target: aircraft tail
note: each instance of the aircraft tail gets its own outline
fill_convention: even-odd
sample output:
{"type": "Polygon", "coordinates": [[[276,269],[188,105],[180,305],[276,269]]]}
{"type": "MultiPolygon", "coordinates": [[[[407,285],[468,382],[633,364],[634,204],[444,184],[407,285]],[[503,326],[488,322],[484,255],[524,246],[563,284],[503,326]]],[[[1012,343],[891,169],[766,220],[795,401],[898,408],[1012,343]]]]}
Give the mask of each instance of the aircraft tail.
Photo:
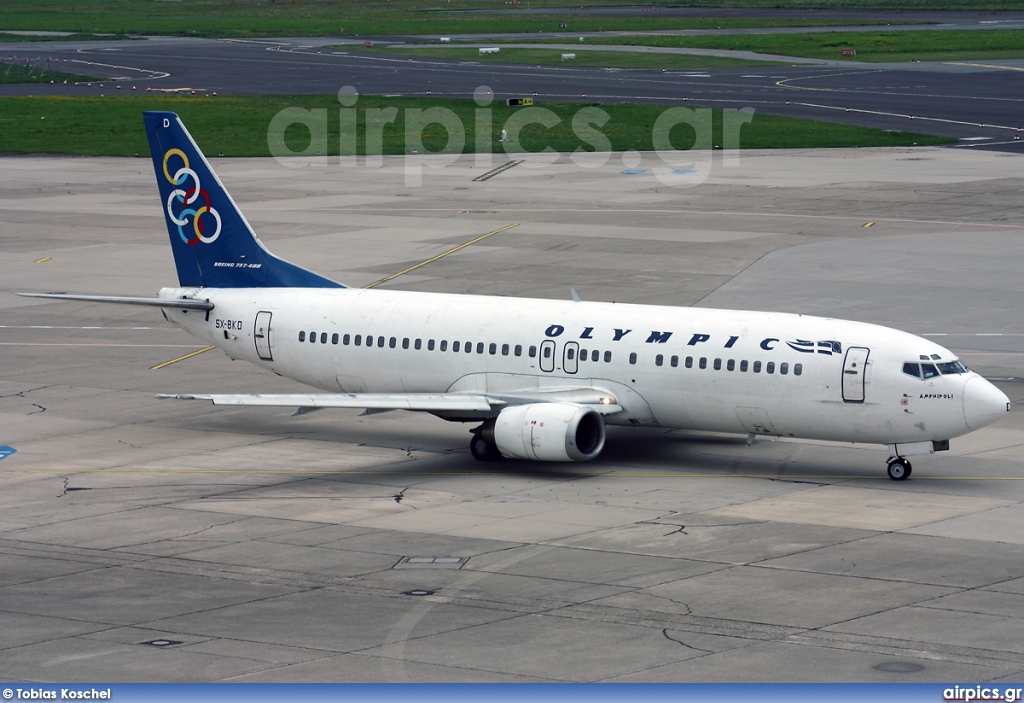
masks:
{"type": "Polygon", "coordinates": [[[177,115],[172,112],[144,112],[144,119],[180,285],[186,287],[240,288],[245,287],[304,287],[308,288],[345,287],[338,283],[276,257],[265,249],[177,115]]]}

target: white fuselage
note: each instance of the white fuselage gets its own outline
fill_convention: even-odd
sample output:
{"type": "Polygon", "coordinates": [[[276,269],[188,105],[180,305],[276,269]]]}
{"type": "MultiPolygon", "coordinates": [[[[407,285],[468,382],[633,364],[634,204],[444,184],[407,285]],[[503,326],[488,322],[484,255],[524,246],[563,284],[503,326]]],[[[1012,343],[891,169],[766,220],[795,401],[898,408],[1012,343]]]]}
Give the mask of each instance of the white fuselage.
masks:
{"type": "Polygon", "coordinates": [[[609,423],[884,444],[947,440],[986,425],[1004,411],[1005,395],[972,371],[922,378],[904,373],[904,364],[954,362],[953,353],[921,337],[876,325],[793,314],[352,289],[163,289],[162,298],[188,297],[215,303],[212,312],[166,310],[167,318],[229,354],[327,392],[496,393],[534,389],[599,388],[611,394],[624,411],[604,418],[609,423]]]}

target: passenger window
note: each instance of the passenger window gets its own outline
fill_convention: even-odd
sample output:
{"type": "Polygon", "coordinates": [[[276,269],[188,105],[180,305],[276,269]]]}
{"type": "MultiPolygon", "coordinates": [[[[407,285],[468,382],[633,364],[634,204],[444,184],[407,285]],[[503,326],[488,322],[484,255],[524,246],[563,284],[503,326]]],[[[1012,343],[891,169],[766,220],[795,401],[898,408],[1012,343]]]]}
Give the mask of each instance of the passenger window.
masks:
{"type": "MultiPolygon", "coordinates": [[[[458,341],[454,341],[452,344],[452,351],[455,352],[459,352],[461,348],[461,343],[458,341]]],[[[442,350],[443,352],[443,347],[442,350]]]]}
{"type": "Polygon", "coordinates": [[[933,364],[921,364],[923,374],[923,378],[928,379],[939,375],[938,371],[933,364]]]}
{"type": "Polygon", "coordinates": [[[781,375],[787,375],[789,370],[789,364],[786,362],[784,362],[780,364],[779,371],[781,375]]]}
{"type": "Polygon", "coordinates": [[[673,368],[678,367],[679,359],[678,355],[673,355],[670,359],[670,364],[673,368]]]}
{"type": "Polygon", "coordinates": [[[740,365],[740,371],[743,372],[747,372],[748,370],[748,361],[746,360],[741,360],[740,365]]]}
{"type": "Polygon", "coordinates": [[[517,344],[514,348],[514,355],[519,358],[522,354],[522,345],[517,344]]]}
{"type": "Polygon", "coordinates": [[[440,345],[440,351],[443,352],[447,351],[447,347],[448,345],[447,340],[441,340],[440,345]]]}
{"type": "Polygon", "coordinates": [[[604,360],[606,363],[610,363],[612,359],[612,352],[610,351],[605,351],[604,354],[604,360]]]}
{"type": "MultiPolygon", "coordinates": [[[[490,343],[488,349],[489,355],[495,355],[497,352],[497,347],[496,343],[490,343]]],[[[478,353],[482,353],[481,345],[478,345],[478,353]]]]}
{"type": "Polygon", "coordinates": [[[362,339],[361,335],[355,335],[354,340],[354,345],[356,346],[360,346],[361,344],[361,339],[362,339]]]}
{"type": "Polygon", "coordinates": [[[575,356],[575,351],[572,347],[568,347],[565,351],[566,352],[566,356],[568,360],[573,360],[575,356]]]}
{"type": "Polygon", "coordinates": [[[422,339],[418,338],[414,340],[414,349],[417,350],[421,350],[422,346],[422,339]]]}
{"type": "Polygon", "coordinates": [[[339,334],[335,332],[332,336],[331,341],[333,345],[338,345],[339,341],[339,334]]]}
{"type": "Polygon", "coordinates": [[[802,364],[800,363],[796,363],[793,368],[794,374],[794,375],[798,376],[802,375],[802,364]]]}
{"type": "Polygon", "coordinates": [[[734,371],[735,369],[735,360],[730,358],[727,362],[727,370],[730,371],[734,371]]]}
{"type": "MultiPolygon", "coordinates": [[[[377,346],[382,349],[385,345],[385,341],[386,341],[384,336],[380,336],[377,340],[377,346]]],[[[395,340],[393,337],[391,341],[391,346],[394,347],[395,345],[395,340]]]]}
{"type": "Polygon", "coordinates": [[[698,365],[700,369],[706,369],[707,367],[707,359],[703,357],[698,360],[699,361],[698,365]]]}
{"type": "Polygon", "coordinates": [[[306,337],[306,335],[305,331],[300,331],[299,334],[298,339],[300,342],[304,342],[306,337]]]}
{"type": "Polygon", "coordinates": [[[403,338],[402,344],[402,348],[405,349],[409,349],[410,343],[410,342],[409,338],[403,338]]]}
{"type": "Polygon", "coordinates": [[[687,356],[685,360],[685,364],[684,364],[686,368],[692,368],[693,364],[693,357],[692,357],[687,356]]]}
{"type": "Polygon", "coordinates": [[[544,359],[548,359],[551,358],[552,352],[552,350],[550,346],[545,346],[543,352],[544,359]]]}
{"type": "Polygon", "coordinates": [[[464,345],[464,350],[466,354],[472,353],[472,343],[467,341],[464,345]]]}
{"type": "Polygon", "coordinates": [[[503,344],[501,350],[502,355],[504,356],[508,356],[509,354],[509,345],[507,344],[503,344]]]}
{"type": "Polygon", "coordinates": [[[753,364],[753,369],[752,369],[754,373],[760,373],[761,369],[761,362],[756,360],[753,364]]]}
{"type": "Polygon", "coordinates": [[[636,364],[637,360],[637,355],[635,352],[631,352],[629,356],[629,363],[632,364],[636,364]]]}
{"type": "Polygon", "coordinates": [[[320,334],[320,343],[322,344],[326,344],[327,342],[328,334],[325,332],[320,334]]]}
{"type": "Polygon", "coordinates": [[[722,362],[721,359],[717,358],[714,361],[714,370],[721,370],[722,366],[722,362]]]}
{"type": "Polygon", "coordinates": [[[393,349],[397,347],[397,341],[396,337],[391,337],[389,341],[389,347],[393,349]]]}
{"type": "Polygon", "coordinates": [[[317,333],[314,331],[315,332],[310,332],[309,339],[310,343],[315,343],[316,341],[316,337],[317,333]]]}
{"type": "Polygon", "coordinates": [[[774,374],[775,372],[775,362],[768,362],[766,366],[766,373],[770,374],[774,374]]]}
{"type": "Polygon", "coordinates": [[[531,359],[532,358],[536,357],[537,351],[537,347],[535,346],[530,346],[528,350],[528,355],[531,359]]]}
{"type": "Polygon", "coordinates": [[[583,361],[587,361],[588,359],[589,351],[586,349],[582,349],[580,352],[580,360],[583,361]]]}
{"type": "Polygon", "coordinates": [[[431,339],[429,339],[427,345],[427,350],[429,351],[433,351],[435,347],[435,340],[431,339]]]}
{"type": "Polygon", "coordinates": [[[661,367],[663,364],[664,358],[662,354],[658,354],[655,358],[655,362],[656,366],[661,367]]]}
{"type": "Polygon", "coordinates": [[[476,353],[479,354],[483,354],[484,352],[484,343],[478,341],[477,346],[476,353]]]}
{"type": "Polygon", "coordinates": [[[344,334],[342,340],[342,344],[346,346],[350,344],[351,340],[351,336],[348,334],[344,334]]]}

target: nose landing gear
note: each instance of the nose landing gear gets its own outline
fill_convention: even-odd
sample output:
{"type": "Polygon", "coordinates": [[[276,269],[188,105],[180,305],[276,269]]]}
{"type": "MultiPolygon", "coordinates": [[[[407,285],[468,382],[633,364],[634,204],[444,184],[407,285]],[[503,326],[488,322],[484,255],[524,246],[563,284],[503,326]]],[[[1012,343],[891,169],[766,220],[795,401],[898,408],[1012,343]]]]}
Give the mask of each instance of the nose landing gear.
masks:
{"type": "Polygon", "coordinates": [[[903,457],[896,456],[889,459],[887,465],[887,473],[890,479],[898,481],[905,480],[911,475],[912,469],[911,463],[907,459],[903,457]]]}

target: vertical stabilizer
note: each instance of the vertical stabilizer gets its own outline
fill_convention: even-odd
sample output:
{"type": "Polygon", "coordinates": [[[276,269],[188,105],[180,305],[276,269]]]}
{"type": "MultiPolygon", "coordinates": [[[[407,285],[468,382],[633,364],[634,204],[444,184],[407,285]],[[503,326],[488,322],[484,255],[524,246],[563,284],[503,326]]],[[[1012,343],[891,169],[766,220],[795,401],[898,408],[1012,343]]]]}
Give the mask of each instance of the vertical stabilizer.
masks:
{"type": "Polygon", "coordinates": [[[180,285],[217,288],[276,287],[336,288],[342,285],[276,257],[265,249],[176,114],[171,112],[144,112],[144,119],[180,285]]]}

